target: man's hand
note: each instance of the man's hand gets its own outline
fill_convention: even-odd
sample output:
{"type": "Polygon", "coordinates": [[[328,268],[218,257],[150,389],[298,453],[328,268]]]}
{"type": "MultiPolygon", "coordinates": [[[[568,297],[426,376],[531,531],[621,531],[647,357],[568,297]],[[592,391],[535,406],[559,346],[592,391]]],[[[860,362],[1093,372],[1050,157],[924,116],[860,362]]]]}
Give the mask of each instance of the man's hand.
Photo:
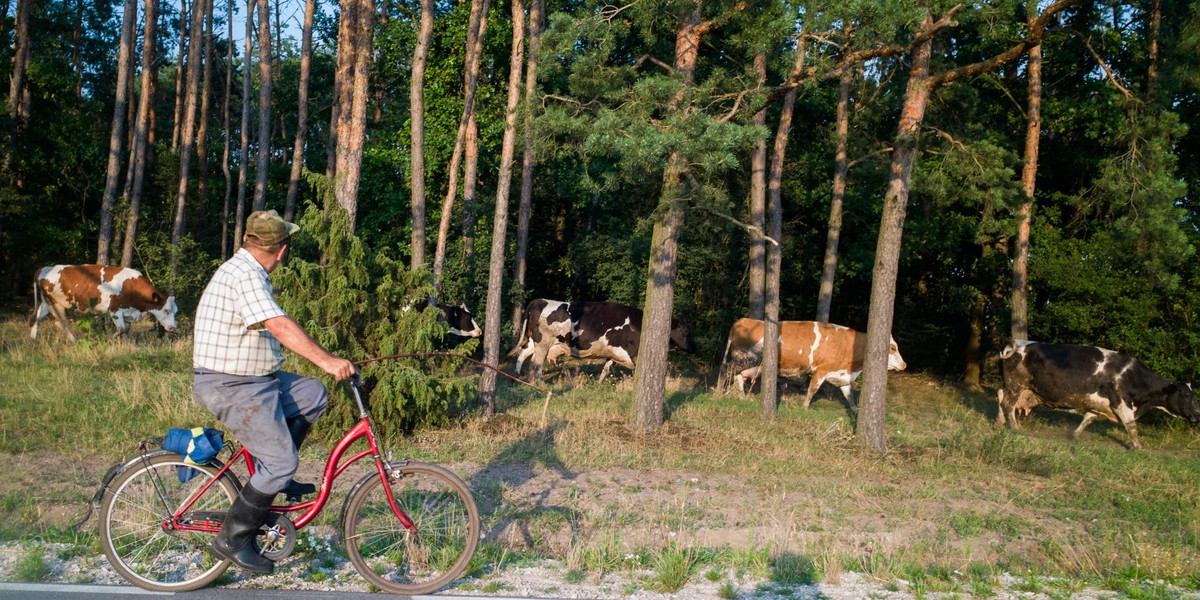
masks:
{"type": "Polygon", "coordinates": [[[328,374],[335,377],[338,380],[343,380],[355,374],[356,370],[352,362],[346,359],[330,355],[328,360],[319,366],[328,374]]]}

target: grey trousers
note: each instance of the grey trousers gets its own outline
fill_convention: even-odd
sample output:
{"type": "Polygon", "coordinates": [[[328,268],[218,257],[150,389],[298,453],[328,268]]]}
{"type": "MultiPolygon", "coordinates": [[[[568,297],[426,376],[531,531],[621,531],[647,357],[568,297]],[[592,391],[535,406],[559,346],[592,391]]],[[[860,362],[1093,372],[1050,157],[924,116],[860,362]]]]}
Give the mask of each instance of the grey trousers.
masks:
{"type": "Polygon", "coordinates": [[[285,420],[301,415],[310,423],[314,422],[328,407],[328,393],[324,385],[318,380],[282,371],[266,376],[236,376],[196,368],[193,385],[193,394],[196,402],[214,415],[228,431],[237,438],[255,459],[255,471],[249,482],[256,490],[266,494],[279,493],[286,487],[298,468],[298,457],[285,420]]]}

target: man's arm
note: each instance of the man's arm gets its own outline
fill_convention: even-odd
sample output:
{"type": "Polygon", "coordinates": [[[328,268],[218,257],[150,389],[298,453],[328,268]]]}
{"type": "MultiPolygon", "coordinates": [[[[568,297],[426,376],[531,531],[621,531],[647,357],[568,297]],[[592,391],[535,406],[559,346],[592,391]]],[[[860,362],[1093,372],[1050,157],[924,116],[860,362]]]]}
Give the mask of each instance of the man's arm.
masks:
{"type": "Polygon", "coordinates": [[[356,370],[353,364],[348,360],[336,356],[328,352],[315,340],[290,316],[284,315],[263,320],[263,325],[282,345],[310,361],[314,364],[339,380],[344,379],[354,374],[356,370]]]}

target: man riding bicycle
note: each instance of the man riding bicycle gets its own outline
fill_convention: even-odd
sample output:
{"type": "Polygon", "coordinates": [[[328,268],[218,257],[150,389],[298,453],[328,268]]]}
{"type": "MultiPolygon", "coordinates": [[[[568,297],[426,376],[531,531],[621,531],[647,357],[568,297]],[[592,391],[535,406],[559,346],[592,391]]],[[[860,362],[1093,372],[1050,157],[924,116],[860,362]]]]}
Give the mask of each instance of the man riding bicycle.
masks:
{"type": "Polygon", "coordinates": [[[355,374],[354,364],[327,351],[274,301],[268,274],[279,265],[293,235],[300,227],[283,220],[274,210],[253,212],[247,219],[242,248],[217,270],[202,294],[195,316],[193,368],[194,374],[193,394],[196,402],[214,415],[255,457],[255,472],[227,513],[219,536],[208,546],[214,554],[256,574],[273,573],[274,563],[256,552],[253,541],[278,492],[298,495],[315,491],[312,485],[292,481],[299,464],[297,452],[312,424],[328,406],[328,391],[320,381],[280,370],[283,359],[281,344],[340,380],[355,374]]]}

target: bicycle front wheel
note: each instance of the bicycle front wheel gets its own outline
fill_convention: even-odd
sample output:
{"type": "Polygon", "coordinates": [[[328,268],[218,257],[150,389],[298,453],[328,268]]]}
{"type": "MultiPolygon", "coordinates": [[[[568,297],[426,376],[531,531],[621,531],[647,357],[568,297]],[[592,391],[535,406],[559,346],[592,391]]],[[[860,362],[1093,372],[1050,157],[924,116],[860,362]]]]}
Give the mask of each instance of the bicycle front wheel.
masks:
{"type": "MultiPolygon", "coordinates": [[[[108,486],[100,510],[100,542],[111,565],[127,581],[144,589],[162,592],[180,592],[198,589],[214,581],[230,566],[230,562],[216,558],[205,549],[214,537],[213,533],[182,531],[169,527],[171,516],[217,475],[217,467],[186,465],[178,454],[160,454],[132,461],[108,486]],[[190,468],[196,473],[188,481],[181,482],[180,468],[190,468]]],[[[227,474],[217,480],[190,508],[189,513],[200,511],[227,512],[238,493],[233,477],[227,474]]]]}
{"type": "Polygon", "coordinates": [[[464,572],[477,547],[480,536],[480,521],[477,506],[466,484],[448,470],[432,464],[410,463],[392,465],[400,476],[386,481],[397,507],[415,527],[413,531],[405,527],[389,503],[385,487],[377,473],[363,479],[348,498],[344,515],[343,530],[347,552],[356,570],[370,583],[385,591],[398,594],[425,594],[443,588],[464,572]]]}

